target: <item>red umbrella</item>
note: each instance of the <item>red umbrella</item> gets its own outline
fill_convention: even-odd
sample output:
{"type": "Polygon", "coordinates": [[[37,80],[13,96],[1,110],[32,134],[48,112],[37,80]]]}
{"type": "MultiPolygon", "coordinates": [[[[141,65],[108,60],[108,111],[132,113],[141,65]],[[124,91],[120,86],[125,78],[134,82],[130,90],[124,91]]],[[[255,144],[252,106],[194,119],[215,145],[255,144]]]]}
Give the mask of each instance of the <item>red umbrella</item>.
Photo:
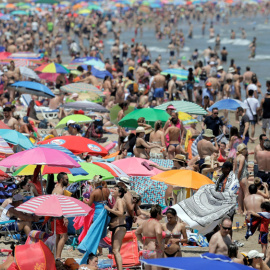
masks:
{"type": "Polygon", "coordinates": [[[0,120],[0,129],[10,129],[11,131],[11,128],[4,123],[4,122],[0,120]]]}
{"type": "Polygon", "coordinates": [[[119,168],[115,165],[111,163],[103,162],[93,162],[93,164],[97,165],[105,169],[111,173],[114,177],[129,177],[123,170],[119,168]]]}
{"type": "Polygon", "coordinates": [[[7,58],[12,54],[8,52],[0,52],[0,60],[3,60],[7,58]]]}
{"type": "Polygon", "coordinates": [[[108,155],[108,151],[102,146],[96,142],[87,138],[78,136],[62,136],[60,137],[56,137],[43,141],[42,141],[37,144],[54,144],[59,145],[68,149],[75,154],[88,153],[91,155],[102,156],[108,155]]]}
{"type": "Polygon", "coordinates": [[[6,173],[4,171],[0,170],[0,179],[3,178],[10,178],[10,176],[6,173]]]}

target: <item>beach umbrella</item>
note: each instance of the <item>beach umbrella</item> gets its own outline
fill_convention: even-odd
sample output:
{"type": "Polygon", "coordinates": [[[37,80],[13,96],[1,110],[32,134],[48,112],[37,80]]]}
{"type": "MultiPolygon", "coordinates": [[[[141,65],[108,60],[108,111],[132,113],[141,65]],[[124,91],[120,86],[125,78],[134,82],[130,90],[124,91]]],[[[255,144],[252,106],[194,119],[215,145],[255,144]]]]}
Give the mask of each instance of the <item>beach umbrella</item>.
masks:
{"type": "Polygon", "coordinates": [[[96,57],[80,57],[82,58],[77,58],[73,60],[70,64],[76,64],[76,63],[88,65],[93,65],[103,67],[105,66],[104,62],[100,59],[96,57]],[[88,62],[90,64],[85,64],[88,62]]]}
{"type": "Polygon", "coordinates": [[[165,111],[157,109],[148,108],[144,108],[142,109],[138,109],[131,112],[119,121],[119,125],[123,127],[132,128],[137,128],[138,126],[137,120],[141,117],[144,117],[147,124],[152,125],[150,126],[154,127],[156,121],[160,120],[164,123],[169,119],[170,115],[165,111]]]}
{"type": "Polygon", "coordinates": [[[49,98],[55,97],[55,96],[50,89],[46,86],[40,83],[28,81],[20,81],[11,85],[15,90],[16,91],[33,95],[41,96],[49,98]]]}
{"type": "Polygon", "coordinates": [[[206,109],[205,111],[202,107],[195,103],[186,101],[170,101],[172,102],[167,102],[155,107],[155,109],[166,110],[166,109],[168,106],[169,105],[173,105],[176,109],[177,112],[182,111],[180,112],[185,112],[190,114],[203,115],[207,114],[206,109]]]}
{"type": "Polygon", "coordinates": [[[86,111],[100,112],[102,113],[109,112],[106,108],[99,104],[93,102],[87,101],[75,101],[77,102],[72,102],[65,104],[64,103],[64,108],[67,109],[72,109],[81,110],[79,109],[86,111]]]}
{"type": "MultiPolygon", "coordinates": [[[[111,123],[115,124],[116,126],[118,123],[118,119],[117,121],[118,114],[121,109],[122,108],[118,105],[113,106],[110,110],[110,119],[111,123]]],[[[124,115],[130,114],[129,113],[135,110],[133,109],[136,107],[129,105],[128,110],[127,109],[124,113],[124,115]]]]}
{"type": "MultiPolygon", "coordinates": [[[[31,69],[26,67],[20,67],[20,72],[22,76],[26,78],[30,78],[35,80],[40,81],[40,79],[38,75],[31,69]]],[[[16,67],[16,64],[15,65],[16,67]]]]}
{"type": "Polygon", "coordinates": [[[90,84],[84,83],[72,83],[60,87],[60,90],[64,91],[62,92],[72,93],[89,92],[93,92],[101,96],[104,96],[103,92],[100,90],[95,86],[90,84]]]}
{"type": "Polygon", "coordinates": [[[12,11],[11,14],[14,15],[28,15],[29,13],[27,11],[23,10],[14,10],[16,11],[12,11]]]}
{"type": "Polygon", "coordinates": [[[152,180],[163,182],[166,184],[182,187],[184,188],[199,189],[201,186],[209,184],[214,184],[208,177],[194,171],[190,170],[169,170],[171,171],[166,171],[151,177],[152,180]]]}
{"type": "Polygon", "coordinates": [[[8,4],[6,4],[5,8],[8,9],[16,9],[16,6],[14,4],[10,3],[8,4]]]}
{"type": "Polygon", "coordinates": [[[89,14],[92,12],[88,9],[82,9],[78,11],[78,14],[85,15],[89,14]]]}
{"type": "Polygon", "coordinates": [[[83,63],[86,65],[88,65],[101,68],[105,68],[105,65],[100,59],[92,57],[94,58],[89,60],[88,60],[83,63]]]}
{"type": "MultiPolygon", "coordinates": [[[[175,68],[176,69],[167,69],[161,72],[161,74],[165,76],[169,74],[172,78],[172,76],[176,76],[177,80],[182,81],[187,81],[187,78],[189,73],[188,71],[183,69],[179,69],[175,68]]],[[[199,80],[196,76],[195,78],[195,82],[198,83],[199,83],[199,80]]]]}
{"type": "Polygon", "coordinates": [[[190,115],[186,113],[182,112],[178,112],[178,117],[182,122],[184,125],[188,125],[194,123],[198,123],[198,120],[194,118],[190,115]]]}
{"type": "Polygon", "coordinates": [[[69,175],[69,182],[72,183],[82,181],[89,180],[93,179],[95,175],[101,175],[103,179],[103,180],[114,179],[114,175],[112,173],[105,169],[95,164],[86,162],[80,162],[79,164],[81,165],[82,169],[84,169],[87,173],[88,171],[88,175],[82,176],[84,175],[79,175],[75,176],[69,175]]]}
{"type": "Polygon", "coordinates": [[[113,77],[111,73],[104,68],[99,67],[95,66],[92,66],[91,71],[92,75],[96,77],[97,78],[103,79],[107,76],[111,77],[113,80],[113,77]]]}
{"type": "Polygon", "coordinates": [[[59,137],[55,137],[44,141],[38,142],[39,145],[50,144],[54,144],[59,145],[68,149],[74,154],[89,153],[90,155],[94,155],[98,156],[99,155],[104,156],[108,154],[108,151],[102,146],[96,142],[87,138],[78,136],[63,136],[59,137]]]}
{"type": "Polygon", "coordinates": [[[76,124],[82,124],[94,122],[92,121],[94,120],[89,117],[84,115],[78,114],[73,114],[75,115],[71,115],[67,116],[60,121],[55,128],[62,128],[66,127],[67,122],[70,120],[72,120],[76,122],[76,124]]]}
{"type": "Polygon", "coordinates": [[[69,70],[62,65],[57,63],[50,63],[48,64],[44,64],[41,66],[35,69],[35,71],[38,71],[44,73],[60,73],[65,74],[69,73],[69,70]]]}
{"type": "Polygon", "coordinates": [[[149,164],[157,164],[151,161],[139,158],[133,157],[129,158],[118,160],[111,163],[116,166],[130,176],[153,176],[162,172],[162,171],[153,167],[150,167],[149,164]]]}
{"type": "Polygon", "coordinates": [[[3,60],[7,58],[12,54],[8,52],[0,52],[0,60],[3,60]]]}
{"type": "MultiPolygon", "coordinates": [[[[18,67],[24,67],[33,66],[31,67],[37,66],[37,63],[34,62],[30,60],[26,59],[17,59],[19,60],[14,60],[15,66],[18,67]]],[[[33,70],[30,71],[34,72],[33,70]]]]}
{"type": "Polygon", "coordinates": [[[81,167],[77,162],[68,155],[63,152],[58,150],[41,147],[37,147],[17,153],[16,153],[11,156],[6,158],[0,162],[0,166],[7,167],[20,167],[24,165],[46,165],[58,167],[77,168],[81,167]]]}
{"type": "Polygon", "coordinates": [[[9,175],[3,171],[1,169],[0,172],[0,179],[2,180],[8,178],[10,178],[10,175],[9,175]]]}
{"type": "Polygon", "coordinates": [[[0,119],[0,129],[6,129],[11,130],[11,128],[2,121],[0,119]]]}
{"type": "Polygon", "coordinates": [[[227,99],[223,99],[218,101],[211,106],[211,107],[207,110],[212,111],[213,108],[218,108],[220,110],[227,110],[236,111],[238,107],[242,107],[243,109],[247,109],[249,108],[247,104],[239,100],[233,99],[229,99],[229,98],[227,99]]]}
{"type": "MultiPolygon", "coordinates": [[[[84,170],[81,168],[73,168],[57,167],[45,165],[42,165],[40,171],[41,175],[52,174],[58,174],[62,172],[76,176],[77,175],[88,175],[88,173],[84,170]]],[[[12,175],[15,176],[34,175],[37,165],[24,165],[17,169],[12,175]]]]}
{"type": "Polygon", "coordinates": [[[34,60],[32,61],[37,60],[42,60],[43,56],[43,54],[41,54],[30,52],[19,52],[11,54],[8,58],[13,59],[23,59],[34,60]]]}
{"type": "Polygon", "coordinates": [[[147,265],[151,265],[163,268],[173,269],[190,270],[198,269],[203,270],[215,269],[222,270],[248,270],[251,268],[248,266],[232,262],[230,258],[224,255],[222,258],[216,258],[215,254],[208,253],[206,256],[200,255],[204,257],[176,257],[166,258],[150,259],[144,260],[146,259],[141,259],[140,261],[147,265]]]}
{"type": "Polygon", "coordinates": [[[5,141],[14,145],[18,145],[25,149],[29,149],[29,148],[33,147],[33,145],[29,139],[26,136],[15,130],[5,129],[0,129],[0,135],[5,141]]]}
{"type": "Polygon", "coordinates": [[[11,17],[10,15],[3,14],[5,15],[0,16],[0,20],[3,20],[8,21],[12,18],[11,17]]]}
{"type": "Polygon", "coordinates": [[[11,148],[5,140],[1,137],[0,138],[0,153],[6,155],[10,155],[14,154],[13,150],[11,148]]]}
{"type": "MultiPolygon", "coordinates": [[[[34,214],[38,216],[61,217],[67,217],[86,216],[90,212],[91,208],[86,204],[77,199],[71,197],[60,195],[45,195],[41,196],[35,197],[22,204],[18,208],[17,206],[15,210],[31,214],[34,214]]],[[[56,236],[56,219],[54,219],[54,233],[56,236]]],[[[56,247],[55,250],[55,255],[56,257],[56,247]]]]}
{"type": "Polygon", "coordinates": [[[105,162],[94,162],[92,163],[101,167],[109,172],[115,177],[128,177],[128,175],[122,170],[115,165],[111,163],[105,162]]]}
{"type": "Polygon", "coordinates": [[[48,4],[53,5],[54,4],[58,4],[59,2],[55,0],[38,0],[34,2],[37,4],[48,4]]]}
{"type": "MultiPolygon", "coordinates": [[[[61,74],[58,73],[42,73],[38,74],[39,78],[50,82],[56,82],[57,77],[61,74]]],[[[68,83],[67,79],[66,78],[66,83],[68,83]]]]}

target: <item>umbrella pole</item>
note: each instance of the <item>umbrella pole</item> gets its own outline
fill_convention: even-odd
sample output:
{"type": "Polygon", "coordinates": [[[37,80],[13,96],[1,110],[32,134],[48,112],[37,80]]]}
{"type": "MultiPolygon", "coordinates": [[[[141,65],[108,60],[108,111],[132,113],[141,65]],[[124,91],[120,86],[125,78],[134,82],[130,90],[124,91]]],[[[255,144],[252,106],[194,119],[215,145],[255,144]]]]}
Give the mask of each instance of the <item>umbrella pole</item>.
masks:
{"type": "Polygon", "coordinates": [[[56,218],[54,218],[54,228],[55,242],[54,255],[55,260],[56,258],[56,250],[57,246],[56,231],[56,218]]]}
{"type": "Polygon", "coordinates": [[[40,177],[41,187],[42,195],[44,195],[43,185],[42,178],[41,169],[40,171],[40,177]]]}

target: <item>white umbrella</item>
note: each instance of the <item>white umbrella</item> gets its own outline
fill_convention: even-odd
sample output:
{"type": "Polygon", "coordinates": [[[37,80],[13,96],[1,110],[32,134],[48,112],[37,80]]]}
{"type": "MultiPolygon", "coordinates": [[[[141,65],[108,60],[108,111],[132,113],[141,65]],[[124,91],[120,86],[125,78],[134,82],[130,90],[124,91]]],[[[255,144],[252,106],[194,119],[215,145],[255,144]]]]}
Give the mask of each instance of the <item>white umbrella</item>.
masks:
{"type": "Polygon", "coordinates": [[[36,72],[31,69],[27,67],[20,67],[20,72],[22,76],[26,78],[30,78],[36,80],[36,81],[40,81],[40,79],[38,75],[37,76],[36,72]]]}

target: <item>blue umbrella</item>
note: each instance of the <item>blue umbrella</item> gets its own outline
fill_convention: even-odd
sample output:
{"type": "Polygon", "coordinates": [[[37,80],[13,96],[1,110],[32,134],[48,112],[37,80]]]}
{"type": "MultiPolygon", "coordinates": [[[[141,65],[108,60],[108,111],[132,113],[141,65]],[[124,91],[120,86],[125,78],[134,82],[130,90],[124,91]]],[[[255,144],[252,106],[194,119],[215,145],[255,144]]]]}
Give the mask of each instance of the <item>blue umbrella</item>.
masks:
{"type": "Polygon", "coordinates": [[[217,269],[220,270],[249,270],[250,267],[232,262],[230,258],[222,255],[220,256],[215,256],[215,254],[205,253],[207,254],[200,255],[203,257],[175,257],[156,259],[140,260],[144,263],[148,265],[152,265],[160,267],[175,269],[188,270],[200,269],[201,270],[217,269]]]}
{"type": "MultiPolygon", "coordinates": [[[[41,145],[37,146],[40,147],[54,149],[61,151],[68,155],[72,158],[77,162],[82,162],[82,160],[71,152],[71,151],[61,146],[52,144],[46,144],[45,145],[41,145]]],[[[69,169],[73,176],[82,175],[88,175],[89,173],[84,170],[85,169],[79,168],[71,168],[69,169]]]]}
{"type": "Polygon", "coordinates": [[[5,129],[0,129],[0,135],[3,139],[9,143],[16,145],[18,145],[25,149],[29,149],[34,146],[33,145],[29,139],[25,136],[19,132],[15,130],[5,129]]]}
{"type": "Polygon", "coordinates": [[[9,15],[2,15],[0,18],[0,20],[10,20],[11,18],[11,16],[9,15]]]}
{"type": "Polygon", "coordinates": [[[98,62],[96,59],[93,59],[89,60],[83,63],[86,65],[95,66],[95,67],[104,68],[105,66],[105,64],[101,61],[99,60],[98,62]]]}
{"type": "Polygon", "coordinates": [[[235,99],[223,99],[219,101],[213,104],[213,105],[207,110],[212,111],[213,108],[218,108],[220,110],[227,110],[236,111],[238,107],[242,107],[244,109],[248,109],[248,105],[245,103],[235,99]]]}
{"type": "Polygon", "coordinates": [[[103,68],[93,67],[92,65],[91,71],[92,75],[98,78],[104,79],[106,75],[107,76],[108,76],[112,78],[113,80],[113,77],[111,73],[105,69],[103,68]]]}
{"type": "Polygon", "coordinates": [[[21,92],[39,96],[47,97],[50,98],[55,97],[55,96],[49,88],[42,84],[36,82],[24,81],[20,81],[10,85],[16,89],[14,90],[21,92]]]}
{"type": "Polygon", "coordinates": [[[103,67],[106,65],[98,58],[94,57],[81,57],[83,58],[78,58],[73,60],[72,63],[83,63],[87,65],[93,65],[103,67]],[[89,62],[89,64],[86,64],[86,62],[89,62]]]}

